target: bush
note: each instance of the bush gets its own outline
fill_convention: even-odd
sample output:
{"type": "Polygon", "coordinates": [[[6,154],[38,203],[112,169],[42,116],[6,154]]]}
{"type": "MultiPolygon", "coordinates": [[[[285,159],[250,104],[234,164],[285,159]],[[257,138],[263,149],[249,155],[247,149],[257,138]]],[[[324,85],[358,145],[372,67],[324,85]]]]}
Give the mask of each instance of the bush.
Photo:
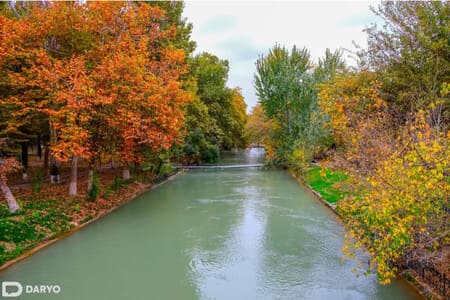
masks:
{"type": "Polygon", "coordinates": [[[215,145],[208,145],[202,152],[202,160],[208,163],[214,163],[218,161],[220,156],[219,152],[219,148],[215,145]]]}
{"type": "Polygon", "coordinates": [[[169,163],[163,163],[159,171],[159,176],[163,176],[169,174],[171,174],[173,172],[173,168],[171,164],[169,163]]]}
{"type": "Polygon", "coordinates": [[[36,174],[36,177],[33,183],[33,191],[35,194],[39,194],[40,193],[42,184],[43,178],[42,170],[38,170],[36,174]]]}
{"type": "Polygon", "coordinates": [[[124,180],[117,176],[115,176],[114,180],[110,187],[111,190],[114,191],[118,191],[122,189],[122,188],[127,186],[131,181],[131,179],[129,180],[124,180]]]}
{"type": "Polygon", "coordinates": [[[96,201],[100,192],[98,175],[96,174],[93,175],[92,184],[92,188],[88,191],[87,196],[87,200],[90,201],[96,201]]]}
{"type": "Polygon", "coordinates": [[[305,147],[300,145],[289,154],[288,154],[286,158],[289,166],[289,169],[297,176],[303,179],[305,179],[307,172],[310,167],[310,163],[312,159],[312,153],[305,147]]]}

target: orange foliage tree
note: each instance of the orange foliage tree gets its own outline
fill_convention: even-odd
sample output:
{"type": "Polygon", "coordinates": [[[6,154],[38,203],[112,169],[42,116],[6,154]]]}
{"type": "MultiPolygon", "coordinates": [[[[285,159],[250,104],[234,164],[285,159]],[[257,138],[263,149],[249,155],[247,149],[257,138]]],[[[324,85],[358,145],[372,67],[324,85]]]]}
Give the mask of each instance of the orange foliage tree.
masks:
{"type": "Polygon", "coordinates": [[[270,131],[273,126],[273,122],[267,118],[261,105],[258,102],[252,109],[251,113],[249,114],[247,122],[245,128],[248,141],[256,146],[260,146],[269,147],[270,142],[269,137],[270,131]]]}
{"type": "Polygon", "coordinates": [[[35,110],[42,112],[49,118],[52,138],[50,148],[54,156],[61,161],[72,159],[72,170],[70,194],[76,195],[77,161],[80,157],[90,160],[91,164],[106,150],[120,154],[120,159],[126,167],[129,162],[140,162],[143,151],[158,151],[166,149],[179,140],[183,121],[184,104],[191,98],[183,89],[180,77],[186,72],[184,51],[171,47],[169,41],[177,35],[174,26],[162,31],[160,24],[164,16],[164,10],[142,3],[123,2],[103,3],[98,2],[76,3],[47,2],[44,6],[35,4],[26,16],[20,19],[8,19],[0,16],[0,21],[3,31],[0,59],[21,68],[10,68],[8,75],[10,80],[32,92],[12,96],[3,101],[18,103],[19,111],[24,112],[35,110]]]}

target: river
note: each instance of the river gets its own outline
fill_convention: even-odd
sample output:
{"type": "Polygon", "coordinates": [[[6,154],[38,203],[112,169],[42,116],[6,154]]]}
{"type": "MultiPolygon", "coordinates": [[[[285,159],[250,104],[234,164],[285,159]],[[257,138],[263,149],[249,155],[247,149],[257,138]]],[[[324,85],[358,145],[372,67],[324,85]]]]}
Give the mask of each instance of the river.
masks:
{"type": "MultiPolygon", "coordinates": [[[[352,261],[341,262],[341,254],[343,227],[333,214],[284,171],[269,171],[257,169],[231,169],[227,170],[193,170],[160,187],[146,193],[96,222],[3,271],[0,275],[0,281],[18,281],[23,285],[60,285],[61,291],[57,294],[23,294],[18,299],[109,299],[327,299],[421,299],[404,281],[396,280],[389,286],[380,286],[374,276],[357,276],[350,271],[357,265],[352,261]]],[[[221,163],[255,163],[262,159],[263,151],[256,149],[226,155],[221,163]]]]}

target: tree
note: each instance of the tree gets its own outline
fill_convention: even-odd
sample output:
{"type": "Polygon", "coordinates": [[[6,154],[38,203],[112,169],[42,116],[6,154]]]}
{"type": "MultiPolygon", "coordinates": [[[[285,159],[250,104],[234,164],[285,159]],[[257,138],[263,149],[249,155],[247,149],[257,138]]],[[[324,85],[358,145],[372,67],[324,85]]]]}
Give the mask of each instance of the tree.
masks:
{"type": "Polygon", "coordinates": [[[312,68],[309,51],[305,48],[299,50],[295,45],[290,53],[286,48],[276,45],[269,51],[268,56],[261,56],[256,63],[255,86],[257,95],[262,106],[267,116],[275,121],[277,125],[271,133],[271,139],[275,150],[278,163],[287,164],[286,157],[293,151],[295,140],[299,137],[300,126],[307,120],[313,98],[313,84],[310,71],[312,68]]]}
{"type": "Polygon", "coordinates": [[[327,48],[325,52],[325,56],[323,58],[319,58],[318,64],[314,69],[315,82],[319,83],[324,82],[330,81],[337,75],[342,73],[346,71],[346,65],[344,59],[342,58],[343,52],[340,50],[336,50],[332,52],[327,48]]]}
{"type": "Polygon", "coordinates": [[[184,1],[145,1],[153,6],[157,6],[164,10],[165,14],[161,22],[162,25],[161,30],[167,30],[172,27],[176,27],[176,35],[170,42],[175,48],[184,50],[186,59],[191,56],[196,47],[196,42],[191,39],[192,28],[193,28],[192,24],[187,22],[187,19],[182,16],[184,5],[184,1]]]}
{"type": "Polygon", "coordinates": [[[344,250],[347,255],[354,257],[355,249],[364,247],[371,254],[369,268],[376,271],[381,283],[389,283],[404,263],[411,262],[428,262],[438,256],[439,250],[450,243],[449,217],[448,213],[450,189],[449,177],[450,169],[448,164],[450,132],[445,133],[439,132],[429,124],[430,117],[424,112],[420,111],[413,122],[406,124],[399,139],[393,143],[393,151],[384,153],[384,159],[380,160],[368,176],[360,177],[354,181],[360,193],[339,203],[339,210],[343,216],[349,232],[346,236],[346,245],[344,250]]]}
{"type": "MultiPolygon", "coordinates": [[[[348,257],[355,258],[356,249],[365,248],[370,254],[369,270],[376,270],[381,283],[388,283],[402,265],[408,262],[417,262],[430,261],[448,242],[448,197],[450,186],[448,179],[449,134],[434,126],[431,113],[421,110],[412,116],[406,124],[393,126],[388,104],[381,97],[382,82],[378,81],[376,72],[361,71],[337,76],[331,81],[320,85],[319,104],[321,111],[329,117],[328,125],[339,150],[333,158],[333,164],[345,169],[352,177],[353,192],[338,204],[338,210],[343,215],[348,231],[344,252],[348,257]]],[[[447,89],[443,88],[440,97],[445,97],[447,89]]]]}
{"type": "MultiPolygon", "coordinates": [[[[1,152],[0,155],[0,190],[5,198],[10,212],[13,213],[17,212],[20,208],[20,207],[10,189],[8,186],[8,180],[7,176],[8,174],[21,169],[22,167],[15,158],[11,157],[5,158],[1,152]]],[[[4,150],[7,146],[7,139],[0,139],[0,145],[4,150]]]]}
{"type": "Polygon", "coordinates": [[[64,161],[72,158],[72,170],[70,194],[76,195],[77,162],[80,157],[93,161],[106,149],[120,153],[125,177],[129,176],[128,163],[139,163],[145,150],[158,152],[169,148],[181,139],[184,107],[190,96],[182,87],[181,76],[187,72],[183,50],[174,48],[169,42],[177,35],[174,26],[162,31],[158,23],[164,16],[164,11],[157,7],[152,7],[144,3],[137,5],[127,2],[103,3],[66,3],[50,2],[43,6],[35,5],[24,18],[11,20],[6,18],[0,19],[7,33],[0,56],[3,61],[12,61],[15,65],[6,72],[12,82],[33,92],[10,95],[4,102],[9,105],[16,104],[14,111],[21,114],[36,110],[46,115],[50,123],[51,151],[56,158],[64,161]],[[36,94],[40,97],[37,103],[36,94]]]}
{"type": "Polygon", "coordinates": [[[292,115],[298,113],[308,107],[311,100],[310,91],[311,87],[306,84],[310,79],[308,71],[312,68],[309,51],[305,48],[299,50],[295,45],[290,53],[286,48],[276,45],[269,51],[268,56],[261,56],[256,63],[257,70],[255,76],[255,86],[258,98],[268,117],[273,118],[284,128],[285,134],[290,135],[293,128],[292,119],[292,115]]]}
{"type": "MultiPolygon", "coordinates": [[[[83,78],[84,59],[71,57],[85,50],[87,43],[79,32],[86,28],[86,24],[78,32],[72,28],[78,28],[81,23],[79,16],[79,6],[75,4],[69,4],[47,3],[46,5],[35,4],[27,6],[27,13],[22,18],[9,20],[5,44],[10,50],[4,60],[5,73],[13,92],[6,96],[5,103],[9,105],[20,102],[20,106],[14,108],[14,113],[23,118],[11,118],[8,122],[10,128],[20,128],[25,124],[32,128],[47,121],[50,125],[50,133],[51,149],[54,155],[61,158],[68,152],[73,153],[75,166],[78,153],[84,151],[80,145],[83,141],[78,134],[85,135],[80,129],[77,110],[83,102],[75,99],[83,88],[78,79],[83,78]],[[69,121],[72,126],[62,126],[63,120],[69,121]],[[25,118],[26,122],[21,125],[17,121],[25,118]],[[58,130],[60,134],[59,141],[56,137],[58,130]],[[38,116],[30,120],[29,116],[38,116]]],[[[76,193],[76,185],[71,184],[71,193],[76,193]]],[[[46,136],[46,133],[38,135],[46,136]]]]}
{"type": "Polygon", "coordinates": [[[48,139],[48,135],[45,133],[46,125],[45,116],[29,105],[26,110],[22,109],[24,103],[36,103],[40,101],[42,97],[35,88],[20,84],[8,74],[13,73],[19,73],[28,67],[29,60],[33,53],[26,53],[14,47],[13,41],[18,39],[19,34],[22,38],[22,42],[32,42],[28,39],[33,36],[26,34],[27,24],[22,24],[22,28],[15,28],[14,24],[20,20],[29,10],[31,6],[27,3],[18,1],[14,2],[4,3],[0,12],[1,16],[0,25],[5,33],[1,35],[0,56],[0,112],[0,137],[8,139],[10,146],[7,150],[9,156],[16,156],[21,151],[21,160],[23,167],[23,179],[27,180],[28,158],[28,147],[41,139],[48,139]]]}
{"type": "Polygon", "coordinates": [[[210,162],[214,162],[218,160],[219,156],[219,141],[217,137],[217,133],[220,129],[214,119],[209,115],[208,106],[197,96],[195,96],[192,102],[188,103],[186,110],[186,134],[183,147],[183,151],[184,159],[189,163],[200,163],[201,161],[210,162]]]}
{"type": "MultiPolygon", "coordinates": [[[[232,119],[239,116],[235,113],[233,116],[233,91],[226,86],[229,68],[227,60],[220,60],[217,56],[207,53],[203,53],[194,57],[190,63],[191,73],[196,82],[194,89],[198,97],[198,101],[194,101],[196,105],[188,108],[188,114],[190,119],[188,124],[192,130],[187,129],[189,133],[185,149],[189,153],[202,157],[204,161],[212,162],[217,161],[219,157],[219,151],[222,149],[229,149],[239,143],[233,135],[233,131],[236,126],[232,124],[237,120],[232,119]],[[199,115],[207,112],[207,116],[199,115]]],[[[243,110],[242,106],[239,107],[235,106],[235,110],[243,110]]]]}
{"type": "Polygon", "coordinates": [[[272,125],[271,120],[267,118],[261,105],[258,103],[253,107],[246,123],[245,128],[246,135],[248,142],[257,146],[269,146],[269,135],[272,125]]]}
{"type": "Polygon", "coordinates": [[[274,162],[290,166],[299,176],[306,169],[312,159],[330,146],[329,133],[324,125],[326,118],[320,111],[317,102],[318,84],[324,81],[330,80],[345,70],[345,66],[341,51],[332,52],[327,49],[324,59],[319,59],[318,65],[314,67],[310,59],[308,50],[304,48],[300,50],[294,46],[291,52],[283,47],[275,45],[268,55],[260,57],[257,62],[257,71],[255,75],[255,86],[259,100],[268,118],[273,119],[276,123],[271,132],[271,148],[275,150],[274,162]]]}
{"type": "Polygon", "coordinates": [[[377,72],[383,85],[382,96],[389,104],[396,117],[397,121],[403,123],[409,119],[408,115],[422,109],[432,108],[430,117],[432,117],[434,126],[441,127],[446,127],[449,122],[449,98],[440,99],[439,94],[442,83],[450,81],[450,48],[448,44],[450,5],[447,1],[409,2],[393,2],[387,1],[381,3],[377,9],[372,10],[386,22],[382,29],[375,26],[366,29],[368,36],[368,49],[360,51],[360,55],[368,66],[377,72]]]}
{"type": "Polygon", "coordinates": [[[321,111],[328,120],[327,125],[331,131],[335,142],[338,146],[344,146],[350,149],[354,147],[358,143],[360,136],[358,136],[360,129],[366,125],[370,120],[371,116],[375,116],[377,112],[381,112],[386,106],[385,101],[381,98],[380,94],[381,83],[376,80],[376,74],[366,71],[362,71],[354,74],[350,73],[335,77],[333,80],[320,84],[320,88],[318,105],[321,111]]]}
{"type": "Polygon", "coordinates": [[[244,131],[245,125],[247,121],[246,107],[247,107],[245,102],[240,88],[236,87],[237,88],[232,89],[231,110],[231,126],[230,130],[231,138],[232,142],[231,143],[233,148],[244,148],[247,144],[244,131]]]}
{"type": "MultiPolygon", "coordinates": [[[[307,112],[301,119],[300,127],[301,133],[296,141],[297,149],[302,150],[296,156],[301,158],[308,164],[315,158],[323,156],[325,152],[332,146],[333,142],[329,129],[326,125],[329,118],[321,109],[318,105],[318,95],[321,83],[333,81],[335,77],[345,73],[347,70],[345,63],[342,57],[342,50],[337,50],[332,52],[328,49],[326,49],[324,58],[319,58],[318,63],[314,68],[312,81],[313,89],[312,98],[307,112]]],[[[300,168],[306,169],[309,167],[306,165],[300,168]]]]}

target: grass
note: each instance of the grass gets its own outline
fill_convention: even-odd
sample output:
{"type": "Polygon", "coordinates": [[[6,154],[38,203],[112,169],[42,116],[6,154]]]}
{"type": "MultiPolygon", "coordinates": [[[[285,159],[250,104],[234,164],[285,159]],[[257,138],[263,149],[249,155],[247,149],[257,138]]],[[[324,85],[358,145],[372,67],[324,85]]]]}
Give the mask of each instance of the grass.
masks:
{"type": "Polygon", "coordinates": [[[344,188],[343,185],[349,176],[342,171],[332,170],[327,168],[319,167],[312,167],[307,173],[307,183],[316,191],[320,193],[323,198],[327,201],[331,203],[335,203],[344,198],[347,193],[344,188]]]}
{"type": "Polygon", "coordinates": [[[0,265],[8,260],[16,257],[37,243],[45,240],[61,232],[67,231],[70,227],[70,218],[64,206],[58,204],[64,201],[63,199],[53,199],[45,197],[39,197],[35,195],[29,195],[29,197],[19,198],[18,199],[22,207],[18,213],[14,214],[9,213],[5,204],[1,202],[0,207],[0,265]]]}

